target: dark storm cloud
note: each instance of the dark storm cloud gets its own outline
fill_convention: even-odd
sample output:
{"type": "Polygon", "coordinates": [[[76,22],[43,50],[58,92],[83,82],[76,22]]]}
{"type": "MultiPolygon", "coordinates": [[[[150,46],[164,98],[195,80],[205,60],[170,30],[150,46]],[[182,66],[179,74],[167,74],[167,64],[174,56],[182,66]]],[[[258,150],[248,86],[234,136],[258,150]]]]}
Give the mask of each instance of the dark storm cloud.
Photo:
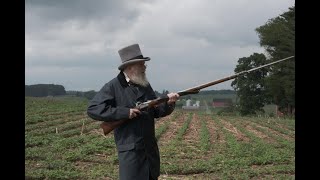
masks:
{"type": "Polygon", "coordinates": [[[134,5],[134,1],[128,2],[129,1],[119,0],[115,1],[107,0],[68,0],[64,1],[60,0],[26,0],[26,21],[29,23],[26,23],[26,32],[31,33],[42,33],[47,29],[53,29],[60,28],[65,25],[71,24],[72,22],[76,22],[80,27],[84,27],[90,24],[97,24],[97,26],[102,26],[106,32],[118,31],[117,29],[131,26],[132,22],[139,16],[139,12],[134,5]]]}
{"type": "MultiPolygon", "coordinates": [[[[54,82],[65,85],[66,89],[82,90],[99,89],[103,83],[118,73],[117,67],[121,61],[117,51],[124,46],[134,43],[139,43],[145,56],[150,56],[151,60],[148,64],[148,76],[155,90],[167,89],[171,91],[175,91],[232,74],[239,58],[250,56],[253,52],[262,53],[264,49],[259,46],[259,39],[255,30],[258,26],[264,25],[269,19],[277,16],[285,11],[294,4],[294,0],[237,0],[233,1],[215,0],[117,0],[113,1],[109,0],[26,0],[26,27],[25,31],[26,39],[26,84],[54,82]]],[[[230,89],[230,81],[213,87],[219,89],[223,88],[230,89]]]]}
{"type": "Polygon", "coordinates": [[[35,14],[40,17],[49,21],[50,22],[54,22],[58,21],[59,22],[67,20],[74,19],[88,20],[98,18],[103,18],[108,16],[115,17],[123,17],[131,19],[137,16],[137,12],[134,8],[128,7],[131,5],[122,0],[111,1],[109,0],[92,0],[94,1],[88,0],[26,0],[26,12],[29,13],[35,14]]]}

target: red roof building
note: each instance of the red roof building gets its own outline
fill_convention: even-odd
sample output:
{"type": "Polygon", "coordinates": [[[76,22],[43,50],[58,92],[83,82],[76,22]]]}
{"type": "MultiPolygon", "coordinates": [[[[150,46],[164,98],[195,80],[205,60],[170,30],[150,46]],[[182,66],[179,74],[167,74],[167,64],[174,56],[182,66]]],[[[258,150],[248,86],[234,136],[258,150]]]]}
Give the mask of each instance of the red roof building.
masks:
{"type": "Polygon", "coordinates": [[[230,107],[232,104],[232,100],[230,99],[213,99],[212,104],[213,107],[230,107]]]}

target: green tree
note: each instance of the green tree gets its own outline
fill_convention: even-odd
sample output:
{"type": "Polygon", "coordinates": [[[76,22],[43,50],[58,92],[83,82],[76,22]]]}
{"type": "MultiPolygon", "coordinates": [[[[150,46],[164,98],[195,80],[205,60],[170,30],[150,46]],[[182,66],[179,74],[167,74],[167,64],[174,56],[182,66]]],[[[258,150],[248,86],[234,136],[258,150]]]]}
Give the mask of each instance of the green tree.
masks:
{"type": "MultiPolygon", "coordinates": [[[[232,81],[231,85],[237,93],[239,109],[241,115],[249,115],[254,114],[258,111],[264,112],[263,107],[268,100],[266,92],[265,83],[265,77],[267,76],[268,68],[262,68],[251,72],[242,76],[237,77],[234,81],[232,81]]],[[[237,73],[257,67],[267,63],[265,55],[261,54],[255,53],[249,57],[243,57],[238,60],[238,64],[235,69],[235,73],[237,73]]]]}
{"type": "MultiPolygon", "coordinates": [[[[295,6],[289,8],[289,11],[286,12],[275,18],[271,19],[264,25],[255,29],[258,34],[260,39],[260,45],[265,48],[270,57],[270,61],[274,61],[277,60],[294,55],[295,55],[295,6]]],[[[293,110],[295,107],[295,58],[273,66],[270,70],[270,76],[266,80],[269,95],[272,97],[272,102],[278,105],[279,109],[286,114],[292,114],[293,110]]]]}

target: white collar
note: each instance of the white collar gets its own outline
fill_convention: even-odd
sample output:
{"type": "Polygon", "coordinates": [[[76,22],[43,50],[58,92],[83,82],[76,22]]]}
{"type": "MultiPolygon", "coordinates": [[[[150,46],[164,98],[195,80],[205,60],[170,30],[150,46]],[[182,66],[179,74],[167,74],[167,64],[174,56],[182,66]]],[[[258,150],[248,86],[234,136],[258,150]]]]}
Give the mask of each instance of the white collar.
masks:
{"type": "Polygon", "coordinates": [[[130,79],[126,73],[124,72],[123,72],[125,76],[126,81],[129,82],[130,80],[130,79]]]}

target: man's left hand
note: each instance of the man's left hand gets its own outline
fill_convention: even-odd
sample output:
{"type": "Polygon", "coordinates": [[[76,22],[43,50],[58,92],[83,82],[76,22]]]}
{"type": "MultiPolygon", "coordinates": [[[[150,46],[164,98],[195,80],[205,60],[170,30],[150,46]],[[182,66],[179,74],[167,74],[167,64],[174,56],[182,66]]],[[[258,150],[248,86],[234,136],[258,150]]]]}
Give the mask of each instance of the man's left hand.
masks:
{"type": "Polygon", "coordinates": [[[169,100],[166,102],[170,105],[171,104],[174,104],[179,98],[180,97],[178,93],[170,93],[166,95],[169,97],[169,100]]]}

